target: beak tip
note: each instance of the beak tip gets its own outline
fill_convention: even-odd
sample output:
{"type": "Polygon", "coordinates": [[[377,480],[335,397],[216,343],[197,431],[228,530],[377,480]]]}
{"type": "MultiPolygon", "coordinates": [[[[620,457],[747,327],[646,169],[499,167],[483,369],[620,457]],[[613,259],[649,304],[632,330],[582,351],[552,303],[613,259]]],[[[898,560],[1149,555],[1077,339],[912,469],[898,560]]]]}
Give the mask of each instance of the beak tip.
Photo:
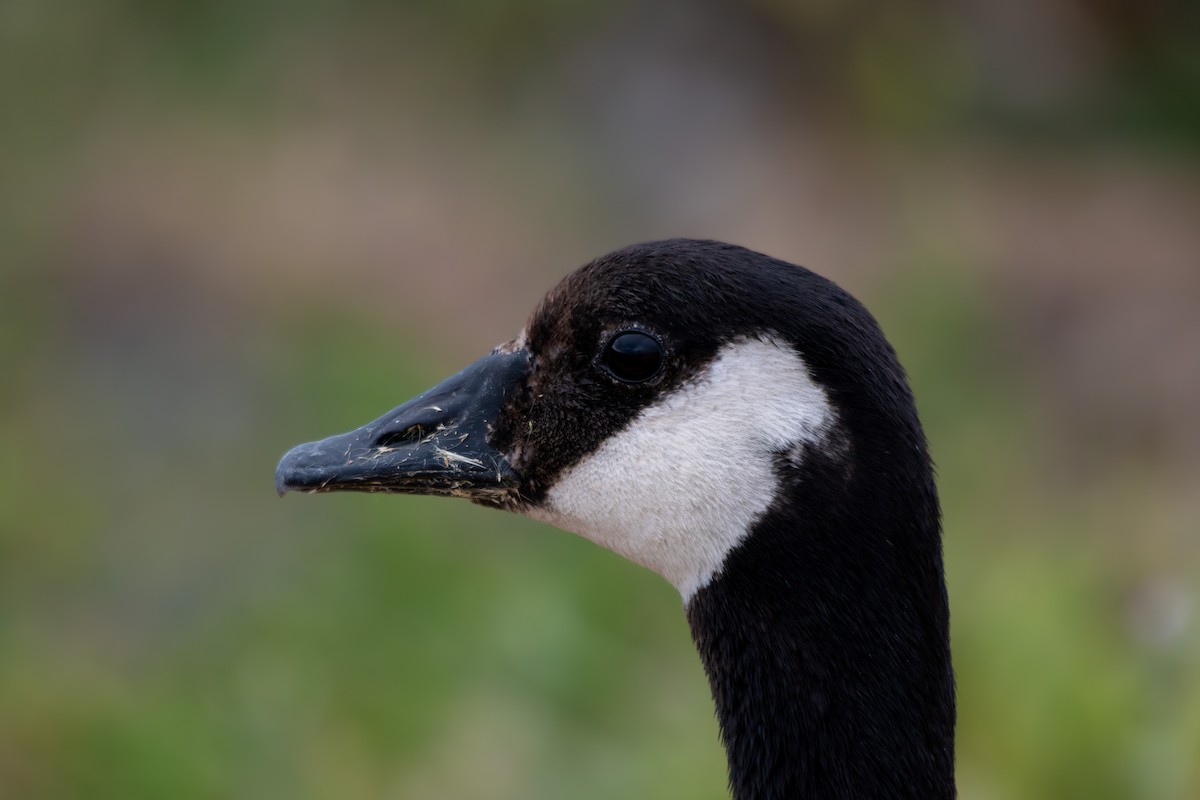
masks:
{"type": "Polygon", "coordinates": [[[283,497],[291,488],[288,483],[283,461],[277,468],[275,474],[275,489],[279,497],[283,497]]]}
{"type": "Polygon", "coordinates": [[[297,478],[298,468],[303,462],[303,458],[311,449],[311,445],[300,445],[289,450],[280,460],[275,471],[275,490],[280,497],[299,488],[297,478]]]}

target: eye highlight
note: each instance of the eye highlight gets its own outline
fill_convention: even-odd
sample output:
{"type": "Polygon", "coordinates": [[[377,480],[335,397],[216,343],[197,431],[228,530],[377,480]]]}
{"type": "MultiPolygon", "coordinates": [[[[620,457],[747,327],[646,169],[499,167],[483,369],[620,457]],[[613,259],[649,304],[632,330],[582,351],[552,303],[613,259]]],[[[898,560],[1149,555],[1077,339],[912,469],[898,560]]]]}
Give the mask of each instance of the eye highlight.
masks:
{"type": "Polygon", "coordinates": [[[628,383],[640,383],[648,380],[657,375],[661,368],[664,358],[662,346],[654,337],[639,331],[629,331],[618,334],[610,340],[601,356],[601,362],[608,372],[621,381],[628,383]]]}

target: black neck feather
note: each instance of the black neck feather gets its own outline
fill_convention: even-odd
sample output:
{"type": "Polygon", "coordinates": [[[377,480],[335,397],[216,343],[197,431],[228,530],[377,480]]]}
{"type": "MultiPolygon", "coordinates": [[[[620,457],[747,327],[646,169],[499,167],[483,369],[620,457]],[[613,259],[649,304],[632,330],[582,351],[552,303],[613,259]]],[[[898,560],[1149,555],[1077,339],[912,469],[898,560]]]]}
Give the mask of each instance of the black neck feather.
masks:
{"type": "Polygon", "coordinates": [[[748,539],[728,556],[721,575],[691,598],[686,612],[711,685],[729,761],[730,784],[735,800],[767,800],[787,798],[915,798],[944,800],[955,796],[953,757],[955,701],[948,637],[948,610],[942,566],[939,517],[931,473],[922,448],[912,469],[876,470],[860,463],[840,481],[829,480],[839,466],[818,452],[810,452],[782,501],[757,524],[748,539]]]}

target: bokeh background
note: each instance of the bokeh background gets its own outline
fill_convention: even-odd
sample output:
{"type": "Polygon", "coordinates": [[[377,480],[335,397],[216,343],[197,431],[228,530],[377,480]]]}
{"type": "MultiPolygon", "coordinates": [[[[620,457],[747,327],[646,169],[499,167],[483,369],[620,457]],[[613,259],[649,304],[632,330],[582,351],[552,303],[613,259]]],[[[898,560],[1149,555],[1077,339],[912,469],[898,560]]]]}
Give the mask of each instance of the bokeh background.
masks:
{"type": "Polygon", "coordinates": [[[742,0],[280,1],[4,0],[0,19],[0,798],[724,798],[725,771],[707,688],[675,592],[659,578],[568,534],[462,503],[416,498],[274,496],[273,465],[288,446],[364,423],[514,334],[543,290],[579,263],[629,242],[679,235],[728,239],[811,267],[840,281],[875,310],[910,371],[940,470],[960,704],[958,776],[964,799],[1200,798],[1200,17],[1195,4],[1165,0],[742,0]]]}

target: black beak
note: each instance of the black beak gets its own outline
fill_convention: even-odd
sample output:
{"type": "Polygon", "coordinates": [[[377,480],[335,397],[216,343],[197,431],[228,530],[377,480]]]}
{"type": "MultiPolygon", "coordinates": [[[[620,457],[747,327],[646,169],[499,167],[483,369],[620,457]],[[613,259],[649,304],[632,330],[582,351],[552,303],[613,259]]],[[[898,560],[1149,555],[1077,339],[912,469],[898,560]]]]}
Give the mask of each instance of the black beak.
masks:
{"type": "Polygon", "coordinates": [[[504,457],[491,446],[487,438],[508,398],[525,380],[529,367],[528,352],[523,350],[486,356],[445,381],[380,418],[352,432],[295,447],[284,455],[276,470],[276,487],[281,495],[287,492],[361,491],[461,496],[497,506],[516,492],[518,477],[504,457]]]}

